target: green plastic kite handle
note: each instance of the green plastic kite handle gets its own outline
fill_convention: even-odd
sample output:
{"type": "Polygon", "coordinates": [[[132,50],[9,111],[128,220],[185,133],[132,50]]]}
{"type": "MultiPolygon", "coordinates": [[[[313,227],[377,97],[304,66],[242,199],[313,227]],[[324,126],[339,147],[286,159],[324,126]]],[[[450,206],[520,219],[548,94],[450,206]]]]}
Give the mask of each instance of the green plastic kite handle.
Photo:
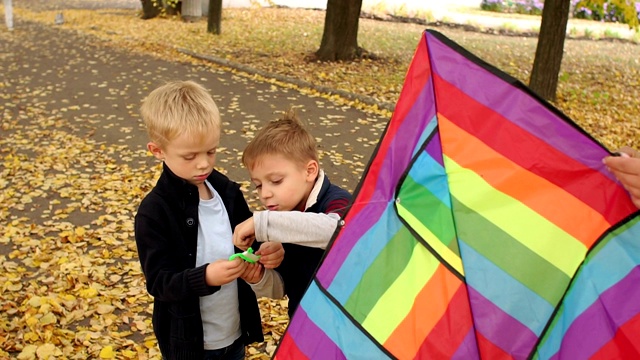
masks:
{"type": "Polygon", "coordinates": [[[261,257],[259,255],[255,255],[252,248],[249,248],[248,250],[242,253],[237,253],[230,256],[229,260],[231,261],[238,257],[250,263],[254,263],[258,261],[261,257]]]}

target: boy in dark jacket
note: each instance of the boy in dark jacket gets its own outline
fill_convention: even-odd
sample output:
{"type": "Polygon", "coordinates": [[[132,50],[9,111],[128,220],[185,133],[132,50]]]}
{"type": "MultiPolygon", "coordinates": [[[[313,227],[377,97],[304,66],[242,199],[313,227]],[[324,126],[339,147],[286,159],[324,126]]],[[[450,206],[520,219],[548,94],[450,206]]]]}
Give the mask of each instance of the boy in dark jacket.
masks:
{"type": "MultiPolygon", "coordinates": [[[[246,344],[263,341],[260,316],[255,294],[246,282],[238,279],[246,277],[247,263],[240,259],[228,260],[233,253],[232,232],[235,226],[252,215],[238,185],[214,169],[216,152],[220,139],[220,116],[216,104],[206,89],[196,83],[188,81],[168,83],[151,92],[142,105],[141,112],[150,140],[146,148],[163,163],[163,171],[156,185],[141,203],[135,218],[135,236],[139,257],[149,293],[154,297],[153,328],[164,359],[244,359],[246,344]]],[[[283,250],[265,243],[256,253],[262,255],[260,260],[267,269],[277,266],[282,260],[283,250]]],[[[263,270],[264,276],[274,275],[273,269],[263,270]]]]}
{"type": "MultiPolygon", "coordinates": [[[[244,151],[242,161],[249,171],[251,179],[266,210],[254,212],[253,217],[237,226],[233,235],[234,245],[242,249],[248,248],[253,242],[254,237],[259,241],[283,243],[285,254],[282,264],[276,269],[284,282],[284,289],[289,299],[289,316],[293,315],[323,256],[327,245],[334,233],[351,199],[351,193],[331,183],[319,166],[316,144],[314,137],[309,133],[293,112],[289,110],[282,119],[271,122],[259,131],[244,151]]],[[[260,269],[256,267],[256,274],[260,269]]]]}

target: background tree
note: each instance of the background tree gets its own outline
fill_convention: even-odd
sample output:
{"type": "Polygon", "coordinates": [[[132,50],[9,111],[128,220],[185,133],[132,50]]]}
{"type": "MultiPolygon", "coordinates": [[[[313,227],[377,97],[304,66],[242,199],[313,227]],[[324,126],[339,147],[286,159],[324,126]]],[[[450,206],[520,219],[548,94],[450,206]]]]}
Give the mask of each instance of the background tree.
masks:
{"type": "Polygon", "coordinates": [[[142,14],[141,18],[144,19],[149,19],[157,17],[160,13],[161,11],[160,0],[141,0],[142,8],[142,14]]]}
{"type": "Polygon", "coordinates": [[[141,19],[149,19],[154,18],[162,14],[171,15],[176,15],[181,12],[182,1],[178,0],[141,0],[142,12],[141,19]]]}
{"type": "Polygon", "coordinates": [[[544,98],[551,101],[555,101],[559,75],[562,59],[570,6],[570,0],[547,0],[544,4],[539,36],[530,80],[529,87],[544,98]]]}
{"type": "Polygon", "coordinates": [[[193,22],[199,20],[202,16],[202,7],[201,0],[182,0],[181,14],[182,20],[189,22],[193,22]]]}
{"type": "Polygon", "coordinates": [[[209,0],[208,22],[207,27],[207,32],[215,34],[220,34],[221,32],[222,4],[222,0],[209,0]]]}
{"type": "Polygon", "coordinates": [[[327,3],[323,34],[320,47],[315,54],[318,60],[325,61],[353,60],[362,54],[362,50],[358,45],[357,40],[359,21],[362,4],[362,0],[328,0],[327,3]]]}

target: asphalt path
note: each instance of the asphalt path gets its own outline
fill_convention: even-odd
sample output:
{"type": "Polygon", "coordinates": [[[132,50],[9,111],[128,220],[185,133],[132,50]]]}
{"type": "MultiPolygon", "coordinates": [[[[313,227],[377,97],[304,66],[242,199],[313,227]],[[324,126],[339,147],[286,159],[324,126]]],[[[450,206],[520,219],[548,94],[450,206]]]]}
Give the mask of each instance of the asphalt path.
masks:
{"type": "MultiPolygon", "coordinates": [[[[0,31],[0,71],[2,75],[0,112],[3,116],[2,136],[6,139],[18,131],[25,132],[31,127],[40,128],[50,126],[102,148],[116,146],[118,150],[110,154],[114,163],[127,165],[140,172],[151,171],[157,163],[145,150],[147,137],[138,114],[141,101],[152,89],[169,80],[195,80],[209,89],[220,109],[223,123],[222,150],[218,158],[218,167],[235,181],[247,181],[248,174],[239,161],[241,152],[255,131],[266,122],[277,118],[281,111],[294,107],[319,141],[321,165],[334,183],[353,192],[388,119],[335,103],[323,96],[307,95],[297,90],[266,82],[203,62],[165,59],[128,51],[55,25],[44,25],[17,20],[14,32],[0,31]]],[[[37,221],[43,209],[51,208],[51,199],[55,193],[34,198],[32,202],[10,210],[12,214],[4,219],[28,216],[37,221]]],[[[11,148],[13,143],[7,140],[3,152],[19,153],[26,162],[37,161],[43,155],[37,146],[11,148]]],[[[45,177],[61,175],[54,163],[47,166],[40,161],[39,169],[45,177]]],[[[77,154],[78,143],[50,145],[50,139],[41,138],[49,146],[70,148],[69,153],[77,154]]],[[[80,213],[68,218],[87,224],[95,215],[80,213]]],[[[75,166],[84,168],[96,165],[78,161],[75,166]]]]}

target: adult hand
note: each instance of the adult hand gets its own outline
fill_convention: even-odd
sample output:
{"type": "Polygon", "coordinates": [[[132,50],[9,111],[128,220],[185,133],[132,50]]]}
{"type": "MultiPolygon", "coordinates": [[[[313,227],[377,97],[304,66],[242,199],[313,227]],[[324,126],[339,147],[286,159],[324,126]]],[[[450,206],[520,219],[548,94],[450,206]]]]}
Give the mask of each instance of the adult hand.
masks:
{"type": "Polygon", "coordinates": [[[281,243],[273,242],[266,242],[261,244],[259,250],[255,253],[261,256],[259,262],[264,265],[264,267],[269,269],[278,267],[284,259],[285,252],[283,247],[281,243]]]}
{"type": "Polygon", "coordinates": [[[220,286],[229,283],[242,275],[247,267],[247,263],[239,258],[230,261],[222,259],[208,264],[206,270],[205,279],[208,286],[220,286]]]}
{"type": "Polygon", "coordinates": [[[234,230],[232,238],[234,246],[239,248],[244,251],[245,251],[251,246],[255,239],[255,229],[253,217],[252,217],[237,225],[234,230]]]}
{"type": "Polygon", "coordinates": [[[603,159],[604,164],[606,165],[609,171],[611,171],[629,193],[632,201],[636,207],[640,208],[640,158],[632,157],[633,155],[637,155],[636,151],[630,148],[624,148],[619,151],[623,156],[610,156],[603,159]]]}

